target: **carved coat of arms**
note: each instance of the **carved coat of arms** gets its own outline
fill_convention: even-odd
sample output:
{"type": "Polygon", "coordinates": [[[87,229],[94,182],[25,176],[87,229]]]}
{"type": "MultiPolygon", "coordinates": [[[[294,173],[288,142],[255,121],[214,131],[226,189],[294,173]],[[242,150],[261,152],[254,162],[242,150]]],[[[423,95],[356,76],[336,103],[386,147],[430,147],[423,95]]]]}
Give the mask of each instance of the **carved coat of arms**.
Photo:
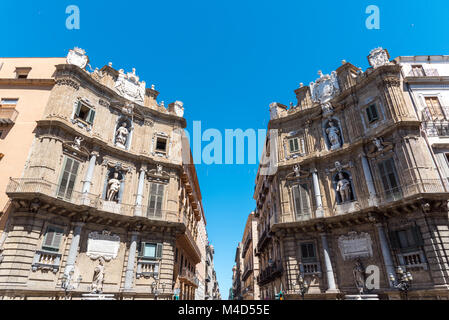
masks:
{"type": "Polygon", "coordinates": [[[320,78],[317,79],[316,82],[312,82],[310,85],[312,100],[317,103],[324,104],[331,100],[340,91],[338,81],[337,75],[334,70],[330,75],[323,75],[322,72],[319,72],[320,78]]]}
{"type": "Polygon", "coordinates": [[[115,83],[115,88],[118,93],[125,98],[132,101],[143,104],[144,101],[146,85],[144,81],[139,82],[139,78],[136,74],[134,68],[132,73],[125,74],[123,69],[120,69],[118,77],[115,83]]]}
{"type": "Polygon", "coordinates": [[[89,60],[88,56],[84,53],[86,53],[85,50],[84,50],[80,48],[76,47],[72,50],[70,50],[67,56],[66,60],[68,64],[76,65],[82,69],[85,69],[89,61],[89,60]]]}
{"type": "Polygon", "coordinates": [[[373,49],[368,57],[369,62],[371,66],[375,69],[381,66],[383,66],[389,64],[389,56],[388,52],[384,49],[380,47],[379,48],[373,49]]]}

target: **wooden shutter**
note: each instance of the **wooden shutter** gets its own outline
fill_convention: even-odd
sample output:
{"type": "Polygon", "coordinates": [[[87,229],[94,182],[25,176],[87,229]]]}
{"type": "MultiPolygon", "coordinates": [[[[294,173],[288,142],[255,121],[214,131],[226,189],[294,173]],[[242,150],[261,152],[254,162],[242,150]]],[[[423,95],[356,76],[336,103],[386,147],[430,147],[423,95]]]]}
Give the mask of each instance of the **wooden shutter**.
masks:
{"type": "Polygon", "coordinates": [[[384,188],[384,190],[387,194],[387,196],[400,191],[395,169],[393,159],[389,159],[387,160],[379,163],[378,166],[382,183],[384,188]]]}
{"type": "Polygon", "coordinates": [[[58,250],[63,236],[63,230],[52,227],[48,227],[46,231],[46,233],[43,244],[43,248],[47,249],[58,250]]]}
{"type": "Polygon", "coordinates": [[[78,102],[75,113],[75,116],[78,117],[80,116],[81,104],[81,102],[78,102]]]}
{"type": "Polygon", "coordinates": [[[89,114],[87,120],[87,121],[89,124],[93,124],[96,112],[94,111],[96,110],[90,109],[89,114]]]}
{"type": "Polygon", "coordinates": [[[412,229],[412,231],[416,246],[424,246],[424,242],[422,236],[422,234],[420,230],[419,226],[414,226],[412,229]]]}
{"type": "Polygon", "coordinates": [[[395,249],[399,249],[400,247],[398,236],[396,231],[392,231],[390,232],[389,233],[390,243],[392,248],[395,249]]]}
{"type": "Polygon", "coordinates": [[[298,217],[302,217],[306,215],[310,214],[310,201],[308,192],[308,188],[306,184],[302,184],[298,185],[293,186],[293,194],[296,212],[296,216],[298,217]]]}
{"type": "Polygon", "coordinates": [[[164,189],[165,185],[157,183],[152,183],[150,187],[150,193],[148,207],[148,215],[150,216],[154,216],[161,217],[162,215],[163,199],[164,193],[164,189]]]}
{"type": "Polygon", "coordinates": [[[58,197],[63,198],[70,200],[72,195],[79,167],[79,162],[71,158],[67,157],[66,158],[60,180],[58,192],[58,197]]]}
{"type": "Polygon", "coordinates": [[[156,252],[156,258],[162,258],[162,253],[163,245],[162,243],[158,243],[157,245],[156,252]]]}

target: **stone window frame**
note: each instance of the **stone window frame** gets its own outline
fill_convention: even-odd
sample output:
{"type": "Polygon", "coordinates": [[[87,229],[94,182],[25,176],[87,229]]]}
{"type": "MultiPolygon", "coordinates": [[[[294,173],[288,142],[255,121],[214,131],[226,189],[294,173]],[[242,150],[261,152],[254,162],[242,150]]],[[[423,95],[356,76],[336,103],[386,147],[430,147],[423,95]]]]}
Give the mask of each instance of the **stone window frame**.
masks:
{"type": "Polygon", "coordinates": [[[402,198],[402,192],[403,182],[398,172],[400,172],[400,168],[398,168],[398,160],[396,154],[391,150],[385,154],[373,160],[371,168],[373,171],[373,176],[376,189],[381,193],[378,195],[383,195],[387,192],[384,187],[381,177],[381,174],[379,168],[379,164],[383,162],[387,161],[391,159],[393,162],[395,172],[395,176],[399,187],[399,191],[402,198]]]}
{"type": "Polygon", "coordinates": [[[67,227],[53,222],[49,221],[44,223],[35,252],[32,263],[31,268],[34,273],[39,270],[48,271],[46,270],[52,271],[55,275],[59,270],[61,264],[65,241],[66,241],[67,227]],[[59,244],[58,250],[48,250],[44,246],[48,231],[51,228],[61,231],[61,238],[59,244]],[[40,263],[42,257],[47,257],[53,260],[53,263],[40,263]]]}
{"type": "Polygon", "coordinates": [[[140,246],[138,252],[137,263],[136,278],[138,279],[142,277],[145,278],[149,278],[153,277],[155,279],[159,279],[161,264],[163,257],[164,242],[152,241],[140,241],[140,246]],[[155,257],[144,257],[143,252],[146,244],[151,244],[156,246],[155,251],[155,257]],[[149,272],[145,272],[144,269],[145,266],[150,266],[155,271],[149,272]]]}
{"type": "Polygon", "coordinates": [[[307,150],[305,133],[303,132],[292,132],[283,137],[284,152],[285,158],[286,160],[293,159],[299,157],[303,157],[307,154],[307,150]],[[290,149],[290,141],[294,139],[297,139],[298,143],[298,150],[293,152],[290,149]]]}
{"type": "Polygon", "coordinates": [[[297,243],[298,260],[298,264],[300,271],[303,275],[316,275],[321,276],[322,272],[321,267],[321,261],[319,251],[318,241],[315,239],[311,239],[309,240],[305,239],[303,240],[299,240],[297,243]],[[302,250],[302,244],[313,244],[315,253],[315,259],[308,259],[303,261],[302,250]],[[310,272],[308,266],[310,266],[313,271],[313,269],[317,271],[310,272]],[[306,264],[306,270],[304,267],[306,264]]]}
{"type": "Polygon", "coordinates": [[[169,158],[169,156],[171,148],[171,139],[169,135],[167,133],[163,132],[156,132],[153,134],[151,150],[152,155],[162,157],[169,158]],[[159,139],[165,139],[166,141],[166,148],[165,152],[156,149],[157,145],[157,140],[159,139]]]}
{"type": "Polygon", "coordinates": [[[429,92],[420,92],[419,95],[419,99],[421,107],[421,115],[420,115],[423,119],[421,120],[427,120],[433,121],[436,116],[432,114],[431,113],[427,104],[426,98],[437,98],[440,106],[441,108],[441,112],[445,119],[449,119],[449,114],[446,113],[445,107],[449,105],[445,103],[445,98],[441,91],[433,90],[429,92]],[[424,115],[425,115],[425,119],[424,119],[424,115]]]}
{"type": "Polygon", "coordinates": [[[16,75],[16,79],[27,79],[29,74],[32,69],[32,67],[16,67],[15,71],[16,75]]]}
{"type": "Polygon", "coordinates": [[[301,179],[288,184],[291,207],[294,220],[295,221],[307,221],[313,218],[313,214],[314,198],[312,194],[313,190],[313,184],[311,180],[309,179],[301,179]],[[310,211],[309,212],[308,217],[303,217],[302,219],[298,219],[298,217],[295,198],[294,195],[294,187],[296,187],[300,185],[306,185],[309,192],[308,191],[309,199],[309,207],[310,211]]]}
{"type": "Polygon", "coordinates": [[[89,132],[92,130],[96,116],[97,108],[86,98],[78,97],[74,102],[72,113],[70,118],[72,123],[83,129],[84,129],[89,132]],[[93,118],[91,122],[78,117],[76,115],[78,108],[79,104],[83,104],[89,108],[90,110],[88,115],[88,119],[93,118]],[[92,110],[93,112],[93,117],[92,114],[92,110]]]}
{"type": "Polygon", "coordinates": [[[365,100],[360,108],[360,114],[363,126],[365,130],[373,129],[376,128],[383,123],[384,123],[387,118],[385,114],[383,105],[380,99],[378,98],[370,98],[365,100]],[[377,121],[370,122],[368,118],[367,111],[368,108],[373,105],[375,105],[378,117],[377,121]]]}
{"type": "Polygon", "coordinates": [[[393,227],[388,229],[388,235],[390,244],[399,265],[405,270],[409,269],[420,270],[428,270],[428,261],[424,249],[424,242],[422,232],[420,227],[414,222],[408,222],[401,224],[393,224],[393,227]],[[415,238],[418,242],[415,247],[403,248],[400,247],[398,232],[411,230],[410,229],[418,230],[420,240],[415,238]],[[407,264],[406,261],[409,256],[419,257],[421,264],[407,264]]]}

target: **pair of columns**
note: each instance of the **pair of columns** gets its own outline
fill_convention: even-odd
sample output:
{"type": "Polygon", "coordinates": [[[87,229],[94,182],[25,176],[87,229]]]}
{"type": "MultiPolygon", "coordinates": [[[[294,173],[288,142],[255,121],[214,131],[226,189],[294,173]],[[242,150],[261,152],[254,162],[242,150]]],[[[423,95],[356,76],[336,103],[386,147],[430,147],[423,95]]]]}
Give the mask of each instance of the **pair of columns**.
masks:
{"type": "MultiPolygon", "coordinates": [[[[78,253],[81,233],[84,223],[79,222],[74,224],[73,235],[67,259],[66,266],[64,272],[64,276],[68,279],[70,279],[71,274],[74,269],[78,253]]],[[[125,277],[124,290],[131,290],[134,277],[134,267],[137,248],[137,243],[138,233],[134,231],[131,235],[131,242],[129,251],[125,277]]]]}
{"type": "MultiPolygon", "coordinates": [[[[374,182],[369,165],[368,159],[365,154],[361,154],[362,165],[365,178],[369,193],[369,201],[370,205],[377,205],[376,191],[375,190],[374,182]]],[[[317,169],[313,169],[312,174],[313,184],[316,201],[317,207],[315,214],[316,218],[324,218],[324,211],[322,201],[322,197],[320,188],[319,183],[318,173],[317,169]]]]}
{"type": "MultiPolygon", "coordinates": [[[[327,277],[328,288],[327,293],[333,293],[338,292],[335,281],[334,272],[331,261],[330,256],[329,248],[326,234],[322,232],[321,236],[322,246],[324,259],[325,269],[326,279],[327,277]]],[[[394,266],[393,261],[387,240],[383,226],[381,223],[376,224],[376,225],[380,241],[381,249],[388,279],[390,274],[395,274],[394,266]]],[[[391,288],[392,284],[388,281],[391,288]]]]}
{"type": "MultiPolygon", "coordinates": [[[[89,193],[91,188],[94,171],[98,155],[100,155],[95,151],[91,153],[88,167],[85,178],[83,184],[82,193],[85,194],[89,193]]],[[[134,215],[137,216],[142,216],[142,206],[144,186],[145,179],[146,169],[142,167],[140,171],[138,186],[135,205],[136,205],[134,215]]]]}

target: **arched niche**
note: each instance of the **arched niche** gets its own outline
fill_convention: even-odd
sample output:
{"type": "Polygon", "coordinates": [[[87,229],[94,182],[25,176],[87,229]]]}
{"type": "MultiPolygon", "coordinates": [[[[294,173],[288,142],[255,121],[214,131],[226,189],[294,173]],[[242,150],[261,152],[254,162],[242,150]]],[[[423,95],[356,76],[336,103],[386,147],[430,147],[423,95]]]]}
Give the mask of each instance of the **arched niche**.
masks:
{"type": "Polygon", "coordinates": [[[333,186],[336,197],[336,203],[340,205],[341,204],[348,203],[356,201],[356,196],[355,189],[351,173],[344,170],[339,172],[335,173],[332,179],[333,186]]]}
{"type": "Polygon", "coordinates": [[[340,123],[339,119],[336,117],[332,117],[324,120],[322,126],[324,139],[328,150],[335,150],[339,149],[343,146],[344,142],[343,134],[340,123]]]}
{"type": "Polygon", "coordinates": [[[126,116],[121,116],[117,118],[116,124],[113,132],[113,137],[114,145],[120,148],[127,150],[129,150],[131,145],[133,134],[134,128],[134,124],[131,118],[130,118],[126,116]],[[126,131],[119,128],[123,127],[126,128],[126,131]],[[126,142],[125,140],[123,144],[123,140],[126,135],[126,142]],[[127,131],[127,136],[126,134],[127,131]]]}

